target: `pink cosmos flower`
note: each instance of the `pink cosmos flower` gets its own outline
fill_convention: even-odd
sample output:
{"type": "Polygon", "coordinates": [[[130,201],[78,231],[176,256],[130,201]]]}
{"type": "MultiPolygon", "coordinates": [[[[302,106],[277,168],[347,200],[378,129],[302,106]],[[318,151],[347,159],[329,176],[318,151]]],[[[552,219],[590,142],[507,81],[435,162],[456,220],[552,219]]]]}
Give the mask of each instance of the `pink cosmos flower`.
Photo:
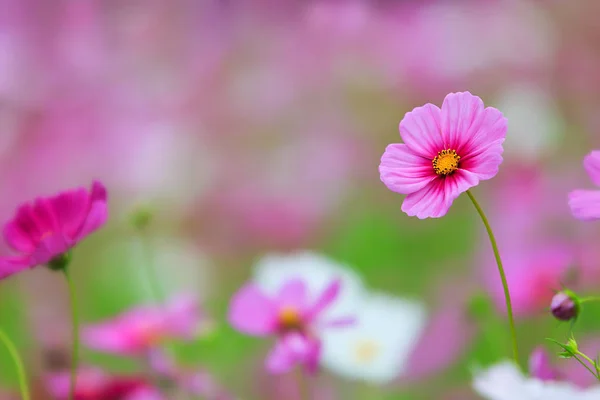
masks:
{"type": "MultiPolygon", "coordinates": [[[[595,220],[600,218],[600,190],[574,190],[569,195],[569,205],[574,217],[581,220],[595,220]]],[[[584,167],[593,183],[600,187],[600,151],[596,150],[588,154],[584,160],[584,167]]]]}
{"type": "Polygon", "coordinates": [[[389,145],[383,155],[379,169],[382,182],[392,191],[407,195],[401,209],[410,216],[416,216],[421,219],[431,217],[435,218],[444,216],[453,202],[461,193],[478,184],[480,180],[486,180],[495,176],[502,161],[502,144],[505,138],[507,129],[507,121],[499,110],[489,107],[485,108],[482,100],[468,92],[448,94],[444,100],[441,109],[431,103],[407,113],[400,123],[400,135],[405,143],[389,145]]]}
{"type": "Polygon", "coordinates": [[[165,306],[142,306],[131,309],[111,320],[94,325],[87,326],[82,331],[82,342],[90,348],[95,350],[124,355],[132,355],[144,353],[168,339],[181,339],[190,340],[201,333],[202,316],[194,299],[186,296],[182,296],[173,300],[165,306]]]}
{"type": "Polygon", "coordinates": [[[108,218],[107,196],[105,187],[99,182],[94,182],[89,193],[83,187],[63,192],[53,197],[39,198],[30,203],[25,203],[19,207],[14,218],[5,225],[3,233],[6,243],[19,254],[14,256],[8,256],[0,257],[0,278],[4,278],[28,268],[48,263],[67,252],[80,241],[103,225],[108,218]]]}
{"type": "Polygon", "coordinates": [[[277,342],[267,357],[266,364],[267,370],[272,373],[285,373],[296,365],[303,365],[309,373],[314,373],[318,366],[321,349],[320,330],[329,327],[343,327],[352,323],[354,319],[346,317],[323,321],[322,314],[335,300],[340,292],[341,281],[335,280],[325,289],[314,303],[309,302],[307,285],[302,279],[292,279],[283,284],[276,296],[270,297],[261,291],[257,285],[250,283],[241,288],[233,297],[230,305],[228,318],[231,325],[241,332],[256,336],[277,335],[277,342]]]}
{"type": "MultiPolygon", "coordinates": [[[[128,376],[120,376],[122,377],[111,376],[99,369],[90,367],[83,367],[78,372],[77,386],[75,392],[75,400],[163,400],[163,396],[142,377],[128,376]]],[[[65,400],[69,398],[70,380],[70,371],[64,371],[51,374],[46,377],[46,383],[48,390],[52,397],[58,400],[65,400]]]]}

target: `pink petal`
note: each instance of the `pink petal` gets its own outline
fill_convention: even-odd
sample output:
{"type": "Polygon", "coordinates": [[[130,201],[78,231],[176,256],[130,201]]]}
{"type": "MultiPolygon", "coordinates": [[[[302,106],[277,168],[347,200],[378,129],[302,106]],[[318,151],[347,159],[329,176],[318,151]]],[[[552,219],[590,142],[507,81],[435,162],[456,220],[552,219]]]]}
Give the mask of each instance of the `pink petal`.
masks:
{"type": "Polygon", "coordinates": [[[441,123],[441,112],[439,108],[432,104],[427,104],[423,106],[415,108],[406,114],[400,123],[399,129],[401,138],[411,151],[417,155],[431,161],[436,156],[439,151],[444,149],[444,145],[440,127],[441,123]]]}
{"type": "Polygon", "coordinates": [[[200,308],[196,299],[192,296],[185,295],[181,295],[168,303],[165,310],[165,330],[168,331],[171,336],[192,339],[199,331],[202,316],[200,308]]]}
{"type": "Polygon", "coordinates": [[[333,303],[339,294],[341,289],[342,282],[340,279],[336,279],[329,284],[325,289],[311,308],[307,317],[308,320],[312,319],[317,318],[320,313],[333,303]]]}
{"type": "Polygon", "coordinates": [[[43,239],[31,254],[31,261],[36,265],[46,264],[54,258],[66,252],[70,249],[72,242],[69,241],[59,233],[55,233],[43,239]]]}
{"type": "Polygon", "coordinates": [[[416,216],[420,219],[429,218],[437,218],[445,215],[455,199],[463,192],[474,186],[478,183],[477,177],[469,172],[459,169],[453,174],[447,177],[434,180],[430,184],[419,191],[408,195],[405,199],[402,205],[402,211],[406,213],[410,216],[416,216]]]}
{"type": "Polygon", "coordinates": [[[232,299],[229,309],[228,319],[231,325],[241,332],[252,335],[267,335],[275,332],[277,325],[277,309],[274,301],[261,292],[259,288],[253,284],[247,284],[238,291],[232,299]]]}
{"type": "Polygon", "coordinates": [[[500,111],[492,107],[485,108],[481,99],[467,92],[447,94],[441,109],[442,131],[445,145],[454,150],[461,156],[461,168],[463,168],[463,162],[486,151],[491,146],[501,144],[505,139],[507,128],[507,121],[500,111]]]}
{"type": "Polygon", "coordinates": [[[537,347],[531,354],[529,360],[529,372],[531,376],[544,381],[553,381],[558,379],[559,375],[558,371],[554,368],[550,362],[548,354],[543,347],[537,347]]]}
{"type": "Polygon", "coordinates": [[[57,232],[59,228],[57,217],[54,210],[51,200],[44,198],[38,198],[34,202],[32,210],[33,216],[36,220],[38,229],[41,233],[42,237],[47,234],[57,232]]]}
{"type": "Polygon", "coordinates": [[[300,279],[293,279],[282,285],[277,295],[277,300],[279,308],[286,307],[291,307],[297,310],[302,310],[305,308],[307,301],[307,288],[304,282],[300,279]]]}
{"type": "Polygon", "coordinates": [[[431,159],[424,158],[413,153],[407,145],[403,144],[390,144],[387,147],[381,159],[381,163],[379,168],[381,181],[392,191],[403,194],[409,194],[417,191],[423,188],[437,176],[434,172],[431,159]]]}
{"type": "Polygon", "coordinates": [[[28,232],[23,229],[17,220],[12,220],[5,225],[3,232],[4,239],[7,244],[15,250],[19,252],[28,253],[32,252],[35,248],[34,244],[33,239],[28,232]]]}
{"type": "Polygon", "coordinates": [[[83,344],[93,350],[125,355],[136,354],[141,347],[127,335],[125,330],[121,328],[119,323],[106,323],[88,327],[83,329],[81,335],[81,340],[83,344]]]}
{"type": "Polygon", "coordinates": [[[584,159],[584,166],[590,178],[595,185],[600,186],[600,151],[593,151],[587,155],[584,159]]]}
{"type": "Polygon", "coordinates": [[[67,237],[75,239],[85,220],[90,207],[89,196],[85,188],[80,188],[63,192],[51,199],[54,210],[58,218],[61,230],[67,237]]]}
{"type": "Polygon", "coordinates": [[[273,348],[267,356],[265,363],[266,368],[270,373],[275,374],[281,374],[289,372],[295,365],[296,361],[293,354],[286,343],[282,340],[278,340],[273,348]]]}
{"type": "Polygon", "coordinates": [[[33,266],[30,261],[28,257],[2,257],[0,260],[0,279],[3,279],[9,276],[22,271],[29,268],[33,266]]]}
{"type": "Polygon", "coordinates": [[[480,181],[490,179],[498,173],[499,167],[503,160],[502,155],[503,149],[501,144],[497,143],[488,147],[487,150],[482,153],[476,154],[460,161],[460,169],[468,171],[476,175],[480,181]]]}
{"type": "Polygon", "coordinates": [[[94,182],[90,196],[90,206],[86,217],[77,235],[76,240],[80,240],[95,231],[103,225],[104,225],[108,217],[107,193],[105,187],[99,182],[94,182]]]}
{"type": "Polygon", "coordinates": [[[581,220],[595,220],[600,218],[600,191],[596,190],[595,191],[589,190],[576,190],[569,193],[569,206],[574,217],[581,220]]]}

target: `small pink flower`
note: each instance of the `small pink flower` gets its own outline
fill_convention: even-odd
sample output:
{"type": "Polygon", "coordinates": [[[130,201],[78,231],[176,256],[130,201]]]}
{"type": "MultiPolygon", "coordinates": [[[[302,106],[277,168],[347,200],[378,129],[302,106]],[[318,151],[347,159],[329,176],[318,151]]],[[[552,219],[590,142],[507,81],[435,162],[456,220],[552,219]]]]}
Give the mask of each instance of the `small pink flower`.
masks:
{"type": "Polygon", "coordinates": [[[67,252],[79,242],[102,226],[107,220],[108,214],[106,189],[100,182],[94,182],[89,193],[83,187],[63,192],[53,197],[39,198],[30,203],[25,203],[19,207],[14,218],[5,225],[3,233],[6,243],[19,254],[14,256],[8,256],[0,257],[0,278],[4,278],[28,268],[43,264],[50,263],[67,252]]]}
{"type": "Polygon", "coordinates": [[[529,372],[531,376],[544,381],[551,381],[558,380],[560,374],[559,374],[558,370],[554,368],[550,362],[550,358],[544,348],[538,346],[531,354],[529,360],[529,372]]]}
{"type": "Polygon", "coordinates": [[[316,371],[320,359],[321,343],[319,336],[319,332],[322,328],[347,326],[353,322],[353,318],[342,318],[326,321],[322,321],[322,314],[336,299],[340,291],[341,284],[339,280],[333,281],[321,294],[315,302],[310,303],[306,283],[299,279],[293,279],[283,285],[276,296],[270,297],[261,291],[259,287],[251,283],[244,286],[234,295],[230,305],[228,318],[232,326],[241,332],[251,335],[258,336],[276,335],[277,339],[275,346],[267,357],[266,364],[267,370],[273,373],[283,373],[288,371],[296,365],[303,365],[308,372],[312,373],[316,371]]]}
{"type": "MultiPolygon", "coordinates": [[[[163,400],[162,395],[143,378],[135,376],[112,376],[97,368],[83,367],[78,372],[77,383],[74,400],[112,400],[116,399],[127,400],[163,400]]],[[[51,396],[58,400],[65,400],[69,398],[70,384],[70,370],[50,374],[46,378],[46,385],[51,396]]]]}
{"type": "MultiPolygon", "coordinates": [[[[595,220],[600,218],[600,190],[574,190],[569,195],[569,205],[574,217],[581,220],[595,220]]],[[[600,186],[600,151],[596,150],[588,154],[584,160],[584,166],[590,178],[595,185],[600,186]]]]}
{"type": "Polygon", "coordinates": [[[187,297],[179,297],[165,306],[142,306],[134,308],[108,321],[85,327],[82,332],[82,342],[90,348],[95,350],[118,354],[129,355],[144,353],[168,339],[179,339],[190,340],[197,336],[201,331],[202,316],[194,299],[187,297]]]}
{"type": "Polygon", "coordinates": [[[441,217],[445,215],[453,202],[461,193],[478,184],[480,180],[486,180],[495,176],[502,161],[502,144],[505,138],[507,129],[507,121],[499,110],[490,107],[485,108],[482,100],[468,92],[447,94],[441,109],[431,103],[407,113],[400,123],[400,135],[405,143],[389,145],[383,155],[379,169],[382,182],[392,191],[407,195],[401,209],[410,216],[416,216],[421,219],[431,217],[441,217]]]}

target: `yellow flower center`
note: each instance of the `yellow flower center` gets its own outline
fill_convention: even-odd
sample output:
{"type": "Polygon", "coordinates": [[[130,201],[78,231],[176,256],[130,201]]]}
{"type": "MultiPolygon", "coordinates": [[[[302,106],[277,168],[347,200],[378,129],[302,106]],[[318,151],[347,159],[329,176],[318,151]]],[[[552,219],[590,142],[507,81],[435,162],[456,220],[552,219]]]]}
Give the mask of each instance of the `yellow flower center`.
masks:
{"type": "Polygon", "coordinates": [[[301,330],[302,326],[302,319],[300,315],[296,309],[292,307],[283,307],[279,312],[278,317],[279,325],[281,329],[286,331],[295,330],[301,330]]]}
{"type": "Polygon", "coordinates": [[[461,157],[457,155],[456,150],[446,149],[439,152],[436,157],[432,160],[433,168],[436,174],[443,176],[446,176],[451,174],[458,169],[459,163],[461,157]]]}
{"type": "Polygon", "coordinates": [[[355,350],[355,357],[358,362],[362,364],[370,363],[378,354],[380,349],[379,345],[374,341],[370,340],[366,340],[358,343],[354,350],[355,350]]]}

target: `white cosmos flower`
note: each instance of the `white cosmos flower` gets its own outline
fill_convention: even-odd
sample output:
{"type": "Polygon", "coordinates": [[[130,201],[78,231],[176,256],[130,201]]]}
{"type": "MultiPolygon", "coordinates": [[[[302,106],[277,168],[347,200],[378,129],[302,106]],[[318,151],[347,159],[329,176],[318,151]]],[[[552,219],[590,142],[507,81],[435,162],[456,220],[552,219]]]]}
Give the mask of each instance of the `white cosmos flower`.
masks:
{"type": "Polygon", "coordinates": [[[330,330],[323,334],[323,348],[322,365],[333,372],[350,379],[358,379],[379,384],[386,383],[403,374],[408,366],[407,361],[425,326],[426,320],[426,313],[425,308],[421,303],[381,293],[369,293],[362,301],[356,311],[357,323],[346,329],[330,330]]]}
{"type": "Polygon", "coordinates": [[[307,286],[309,298],[316,301],[318,296],[326,289],[333,280],[340,279],[342,283],[340,291],[335,301],[324,311],[325,316],[338,317],[354,316],[357,305],[362,299],[364,295],[364,289],[361,279],[358,274],[349,268],[322,255],[307,251],[287,254],[270,254],[259,260],[255,267],[254,274],[254,282],[268,294],[275,295],[284,283],[292,279],[299,278],[303,280],[307,286]]]}
{"type": "Polygon", "coordinates": [[[524,376],[514,364],[510,362],[505,362],[496,365],[486,370],[479,371],[475,376],[473,384],[475,391],[486,399],[491,400],[596,400],[600,399],[600,386],[596,386],[586,389],[581,389],[567,382],[549,381],[542,381],[538,379],[524,376]]]}

